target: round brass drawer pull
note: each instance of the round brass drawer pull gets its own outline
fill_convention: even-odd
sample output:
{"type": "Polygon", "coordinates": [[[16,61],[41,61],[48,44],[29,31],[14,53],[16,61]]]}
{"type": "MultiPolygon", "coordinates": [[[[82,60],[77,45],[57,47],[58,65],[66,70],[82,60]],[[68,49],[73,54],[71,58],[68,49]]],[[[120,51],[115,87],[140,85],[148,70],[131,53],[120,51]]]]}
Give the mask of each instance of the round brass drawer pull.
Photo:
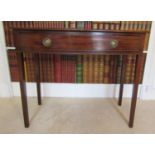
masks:
{"type": "Polygon", "coordinates": [[[43,46],[46,47],[51,47],[52,43],[52,40],[49,38],[44,38],[42,41],[43,46]]]}
{"type": "Polygon", "coordinates": [[[110,43],[111,48],[116,48],[118,45],[118,41],[116,40],[111,40],[110,43]]]}

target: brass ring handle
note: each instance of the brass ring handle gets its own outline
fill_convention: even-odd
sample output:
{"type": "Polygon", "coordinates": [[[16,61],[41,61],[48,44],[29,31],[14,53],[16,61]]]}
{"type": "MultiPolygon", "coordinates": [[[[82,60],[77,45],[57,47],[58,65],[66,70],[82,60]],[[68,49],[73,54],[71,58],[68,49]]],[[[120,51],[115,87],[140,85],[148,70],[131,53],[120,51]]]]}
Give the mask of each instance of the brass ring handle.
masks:
{"type": "Polygon", "coordinates": [[[52,40],[49,38],[44,38],[42,41],[43,46],[48,48],[49,47],[52,45],[52,40]]]}
{"type": "Polygon", "coordinates": [[[118,45],[118,41],[116,40],[111,40],[110,43],[111,48],[116,48],[118,45]]]}

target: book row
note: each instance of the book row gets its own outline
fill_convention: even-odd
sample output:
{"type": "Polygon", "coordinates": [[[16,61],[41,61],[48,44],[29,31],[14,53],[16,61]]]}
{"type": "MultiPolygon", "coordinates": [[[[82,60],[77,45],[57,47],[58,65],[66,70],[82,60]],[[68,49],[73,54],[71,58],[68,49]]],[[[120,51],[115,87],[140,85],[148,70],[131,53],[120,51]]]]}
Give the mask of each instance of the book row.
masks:
{"type": "MultiPolygon", "coordinates": [[[[39,66],[35,64],[35,60],[36,56],[34,54],[28,53],[24,53],[24,62],[25,78],[27,82],[35,82],[36,80],[36,67],[39,67],[40,75],[41,82],[67,83],[120,83],[121,74],[122,60],[122,56],[95,55],[59,55],[43,54],[39,54],[39,66]]],[[[124,83],[133,83],[134,77],[135,65],[136,57],[134,56],[127,56],[126,59],[126,63],[124,83]]],[[[16,56],[16,52],[10,51],[8,53],[10,70],[11,76],[12,81],[19,81],[18,66],[18,64],[16,56]]],[[[145,65],[145,59],[146,55],[144,53],[143,57],[143,61],[141,65],[141,80],[142,82],[144,63],[145,65]]]]}
{"type": "Polygon", "coordinates": [[[89,30],[109,30],[116,31],[114,30],[121,31],[125,31],[123,30],[130,31],[132,30],[137,31],[146,31],[148,32],[146,36],[145,51],[147,48],[147,46],[149,38],[149,34],[151,27],[151,21],[3,21],[5,33],[6,43],[7,46],[14,46],[14,44],[12,32],[14,28],[29,29],[61,29],[70,29],[89,30]]]}

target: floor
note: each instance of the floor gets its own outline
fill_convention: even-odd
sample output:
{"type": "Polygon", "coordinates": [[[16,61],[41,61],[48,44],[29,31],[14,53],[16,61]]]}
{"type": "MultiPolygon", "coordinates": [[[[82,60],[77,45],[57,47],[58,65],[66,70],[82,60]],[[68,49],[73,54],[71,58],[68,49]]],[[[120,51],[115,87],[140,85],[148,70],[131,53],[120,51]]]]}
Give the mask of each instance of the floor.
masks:
{"type": "Polygon", "coordinates": [[[142,101],[138,100],[136,112],[135,123],[133,128],[128,128],[128,120],[130,105],[130,99],[123,99],[123,104],[121,107],[117,106],[117,99],[95,99],[65,98],[43,98],[43,105],[38,107],[37,103],[37,99],[32,97],[28,99],[29,104],[30,124],[30,128],[24,128],[21,103],[20,98],[16,97],[17,98],[0,98],[0,133],[87,133],[92,133],[96,134],[101,133],[155,133],[155,101],[142,101]]]}

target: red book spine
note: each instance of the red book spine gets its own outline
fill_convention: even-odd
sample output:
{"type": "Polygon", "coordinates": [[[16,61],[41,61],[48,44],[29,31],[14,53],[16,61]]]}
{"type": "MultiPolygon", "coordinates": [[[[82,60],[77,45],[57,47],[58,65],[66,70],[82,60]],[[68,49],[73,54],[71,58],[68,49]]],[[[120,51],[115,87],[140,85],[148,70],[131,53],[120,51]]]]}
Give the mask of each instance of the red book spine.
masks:
{"type": "Polygon", "coordinates": [[[75,56],[72,56],[71,67],[71,73],[72,77],[71,75],[72,79],[71,77],[71,83],[75,83],[76,79],[76,65],[75,56]]]}
{"type": "Polygon", "coordinates": [[[69,67],[68,62],[69,64],[69,59],[67,55],[65,55],[65,81],[66,83],[70,81],[68,81],[68,76],[70,79],[70,75],[68,73],[69,68],[67,67],[69,67]]]}
{"type": "Polygon", "coordinates": [[[75,75],[76,77],[76,72],[75,67],[76,69],[76,63],[75,65],[76,61],[75,60],[75,56],[68,56],[67,65],[67,76],[68,74],[67,78],[67,82],[71,83],[75,83],[76,78],[75,75]]]}
{"type": "Polygon", "coordinates": [[[54,77],[55,82],[61,82],[61,56],[59,55],[54,55],[54,71],[55,79],[54,77]]]}
{"type": "Polygon", "coordinates": [[[65,80],[65,64],[64,55],[61,55],[61,70],[62,68],[61,75],[61,81],[64,82],[65,80]]]}
{"type": "Polygon", "coordinates": [[[71,56],[69,54],[67,57],[67,76],[68,74],[67,78],[67,82],[70,83],[72,78],[71,64],[71,56]]]}
{"type": "Polygon", "coordinates": [[[88,28],[88,22],[86,20],[84,23],[84,29],[87,30],[88,28]]]}

